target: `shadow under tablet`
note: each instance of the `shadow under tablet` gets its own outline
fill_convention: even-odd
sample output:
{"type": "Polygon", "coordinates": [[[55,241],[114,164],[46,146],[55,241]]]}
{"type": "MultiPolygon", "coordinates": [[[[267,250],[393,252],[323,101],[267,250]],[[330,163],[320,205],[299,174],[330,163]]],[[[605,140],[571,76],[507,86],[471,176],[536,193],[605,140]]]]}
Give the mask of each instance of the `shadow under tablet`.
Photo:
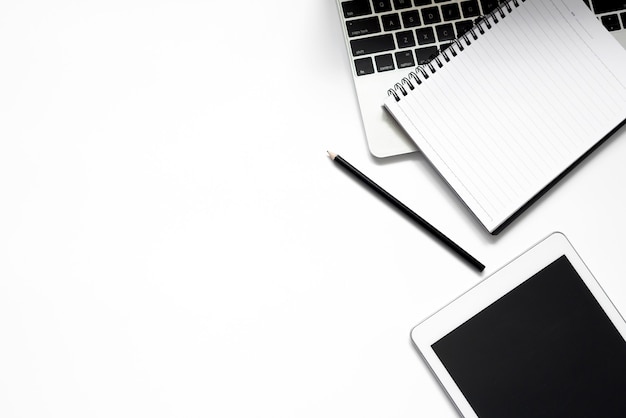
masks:
{"type": "Polygon", "coordinates": [[[626,417],[626,343],[567,258],[562,256],[431,346],[468,401],[481,418],[500,417],[626,417]]]}

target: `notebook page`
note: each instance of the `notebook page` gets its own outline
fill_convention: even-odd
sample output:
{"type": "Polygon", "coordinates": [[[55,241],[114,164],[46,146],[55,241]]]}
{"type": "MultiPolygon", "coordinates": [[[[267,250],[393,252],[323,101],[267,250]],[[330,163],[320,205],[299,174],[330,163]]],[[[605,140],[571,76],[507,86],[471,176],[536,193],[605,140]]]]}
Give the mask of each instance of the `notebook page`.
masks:
{"type": "Polygon", "coordinates": [[[626,54],[580,0],[526,0],[495,24],[476,40],[470,37],[471,44],[398,102],[391,97],[385,102],[387,108],[405,129],[435,167],[489,231],[493,231],[626,118],[626,54]]]}

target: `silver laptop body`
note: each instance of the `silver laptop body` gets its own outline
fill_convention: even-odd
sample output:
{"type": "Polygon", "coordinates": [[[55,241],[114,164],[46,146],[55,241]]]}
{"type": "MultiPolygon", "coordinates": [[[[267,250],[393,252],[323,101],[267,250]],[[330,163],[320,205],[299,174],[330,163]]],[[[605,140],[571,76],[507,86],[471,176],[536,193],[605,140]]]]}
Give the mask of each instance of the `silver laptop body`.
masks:
{"type": "MultiPolygon", "coordinates": [[[[471,27],[475,21],[496,8],[502,1],[488,0],[336,0],[343,30],[369,150],[374,156],[382,158],[414,152],[418,150],[416,146],[397,125],[382,107],[387,91],[418,65],[427,63],[451,42],[471,27]]],[[[589,0],[588,5],[612,34],[626,47],[626,0],[589,0]]]]}

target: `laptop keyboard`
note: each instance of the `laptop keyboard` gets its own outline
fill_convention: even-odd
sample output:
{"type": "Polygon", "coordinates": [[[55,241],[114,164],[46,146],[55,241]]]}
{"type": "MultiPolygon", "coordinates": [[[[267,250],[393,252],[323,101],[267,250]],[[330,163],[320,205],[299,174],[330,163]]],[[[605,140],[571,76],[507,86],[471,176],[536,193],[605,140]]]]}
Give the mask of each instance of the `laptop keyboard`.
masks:
{"type": "Polygon", "coordinates": [[[488,0],[352,0],[341,2],[344,21],[350,41],[350,47],[357,75],[361,76],[411,67],[430,62],[444,48],[472,27],[475,21],[483,15],[492,11],[503,1],[488,0]]]}
{"type": "MultiPolygon", "coordinates": [[[[399,69],[409,68],[428,63],[453,41],[469,30],[478,19],[494,10],[498,5],[507,2],[504,0],[350,0],[341,2],[344,23],[346,27],[355,68],[357,76],[362,76],[399,69]]],[[[626,29],[626,0],[584,0],[609,31],[626,29]]]]}
{"type": "Polygon", "coordinates": [[[585,2],[589,7],[593,6],[592,10],[598,16],[605,27],[610,31],[614,31],[626,29],[626,0],[590,0],[585,0],[585,2]]]}

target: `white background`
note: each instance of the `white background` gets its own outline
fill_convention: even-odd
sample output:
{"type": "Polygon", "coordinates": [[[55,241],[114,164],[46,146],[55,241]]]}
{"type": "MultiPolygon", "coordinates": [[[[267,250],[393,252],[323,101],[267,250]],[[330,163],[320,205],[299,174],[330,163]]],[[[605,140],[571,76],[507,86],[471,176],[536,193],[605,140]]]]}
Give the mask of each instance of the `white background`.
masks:
{"type": "Polygon", "coordinates": [[[368,154],[334,0],[259,1],[104,1],[2,1],[0,18],[0,417],[17,417],[454,417],[457,413],[410,343],[409,332],[416,323],[553,231],[564,231],[618,308],[626,312],[624,187],[626,147],[624,132],[607,143],[497,238],[485,232],[419,154],[379,161],[368,154]],[[326,149],[338,152],[486,264],[486,272],[479,274],[335,166],[326,155],[326,149]]]}

